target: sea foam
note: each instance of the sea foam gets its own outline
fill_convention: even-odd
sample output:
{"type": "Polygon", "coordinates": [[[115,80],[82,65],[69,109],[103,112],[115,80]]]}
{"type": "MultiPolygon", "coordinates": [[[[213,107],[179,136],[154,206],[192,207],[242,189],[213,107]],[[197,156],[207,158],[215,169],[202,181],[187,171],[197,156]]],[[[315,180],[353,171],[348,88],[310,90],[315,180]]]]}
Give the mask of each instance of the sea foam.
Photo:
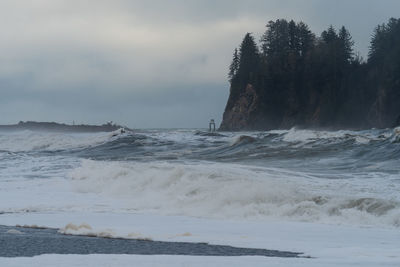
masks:
{"type": "Polygon", "coordinates": [[[91,134],[81,133],[77,134],[71,133],[62,133],[36,132],[25,130],[26,131],[12,132],[9,133],[5,132],[0,133],[0,150],[4,151],[17,152],[42,151],[55,151],[88,147],[101,144],[109,141],[113,138],[112,133],[89,133],[91,134]]]}
{"type": "MultiPolygon", "coordinates": [[[[321,182],[321,178],[315,178],[312,174],[296,172],[274,168],[251,167],[231,164],[207,163],[177,163],[155,162],[150,163],[118,162],[107,162],[84,160],[81,166],[72,171],[69,175],[74,190],[81,193],[95,193],[107,198],[119,200],[132,211],[149,211],[169,215],[186,215],[199,217],[252,219],[253,218],[284,218],[297,221],[320,222],[333,223],[400,226],[400,209],[399,200],[392,197],[381,198],[384,194],[377,189],[373,176],[369,180],[363,179],[351,179],[328,181],[321,182]]],[[[388,190],[384,185],[382,190],[388,190]]]]}

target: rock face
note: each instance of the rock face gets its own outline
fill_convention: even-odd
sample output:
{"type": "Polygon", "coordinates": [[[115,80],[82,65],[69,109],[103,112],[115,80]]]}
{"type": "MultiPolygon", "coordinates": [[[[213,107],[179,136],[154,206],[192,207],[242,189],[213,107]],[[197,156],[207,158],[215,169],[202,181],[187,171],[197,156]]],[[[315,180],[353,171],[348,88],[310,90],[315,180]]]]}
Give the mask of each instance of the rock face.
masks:
{"type": "Polygon", "coordinates": [[[234,131],[253,128],[252,122],[254,121],[254,117],[259,105],[259,97],[251,84],[248,84],[244,92],[240,94],[237,100],[230,100],[234,103],[229,108],[229,101],[223,116],[223,120],[219,130],[229,130],[234,131]]]}
{"type": "Polygon", "coordinates": [[[378,94],[377,98],[372,106],[368,115],[368,119],[371,124],[377,126],[375,127],[381,128],[385,126],[385,116],[384,118],[385,110],[385,105],[387,101],[387,95],[386,90],[382,89],[384,88],[379,88],[378,94]]]}
{"type": "Polygon", "coordinates": [[[384,88],[380,88],[371,106],[366,109],[359,121],[351,121],[346,123],[345,119],[353,115],[345,110],[338,115],[339,121],[335,122],[329,120],[324,116],[327,112],[323,101],[324,97],[320,95],[311,95],[307,108],[303,113],[299,112],[295,101],[289,101],[289,98],[280,116],[273,114],[274,110],[265,105],[266,99],[259,94],[252,84],[247,84],[237,96],[231,93],[223,115],[223,120],[219,130],[224,131],[262,130],[279,129],[289,129],[293,127],[316,128],[341,129],[359,129],[400,127],[400,93],[393,92],[389,92],[384,88]]]}
{"type": "Polygon", "coordinates": [[[400,89],[400,85],[398,89],[397,87],[397,92],[390,92],[385,88],[381,87],[378,92],[377,97],[369,112],[368,117],[369,123],[374,127],[378,128],[395,127],[400,126],[400,95],[399,93],[400,89]]]}

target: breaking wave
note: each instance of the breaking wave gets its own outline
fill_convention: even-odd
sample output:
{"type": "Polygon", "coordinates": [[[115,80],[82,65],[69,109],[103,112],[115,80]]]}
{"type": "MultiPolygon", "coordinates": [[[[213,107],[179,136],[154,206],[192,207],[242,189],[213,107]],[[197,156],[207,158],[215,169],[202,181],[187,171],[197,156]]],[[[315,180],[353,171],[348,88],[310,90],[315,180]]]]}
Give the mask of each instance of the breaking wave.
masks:
{"type": "Polygon", "coordinates": [[[25,131],[0,133],[0,150],[4,151],[13,152],[49,151],[72,150],[74,149],[85,148],[98,145],[110,141],[111,135],[110,133],[89,134],[72,134],[62,133],[36,132],[27,130],[25,131]]]}
{"type": "Polygon", "coordinates": [[[189,151],[193,158],[197,157],[202,160],[202,155],[210,156],[217,154],[216,159],[235,157],[235,152],[246,153],[250,155],[261,152],[268,152],[277,148],[281,150],[286,148],[293,151],[305,149],[324,150],[334,149],[338,151],[359,148],[384,147],[396,147],[396,153],[400,155],[399,146],[392,146],[400,142],[400,128],[381,130],[355,131],[328,131],[302,130],[294,128],[290,130],[269,131],[265,132],[233,133],[210,133],[192,130],[180,131],[167,131],[163,132],[149,131],[120,133],[119,131],[108,133],[75,134],[58,132],[54,133],[25,131],[9,133],[0,133],[0,151],[7,152],[58,152],[62,151],[71,152],[79,152],[83,155],[89,157],[94,155],[107,154],[124,155],[120,152],[133,153],[147,151],[152,152],[151,156],[157,156],[157,152],[169,151],[173,154],[177,154],[187,157],[184,150],[189,151]]]}
{"type": "Polygon", "coordinates": [[[373,177],[366,179],[340,180],[330,183],[321,183],[319,179],[310,174],[289,171],[284,169],[251,167],[230,164],[202,163],[183,164],[160,162],[147,163],[129,162],[107,162],[84,160],[81,166],[71,172],[69,176],[75,190],[81,193],[94,193],[120,200],[133,211],[152,211],[169,215],[184,215],[205,217],[226,218],[286,218],[292,220],[333,223],[400,226],[400,199],[396,198],[400,185],[398,185],[389,192],[385,185],[377,186],[373,177]]]}
{"type": "Polygon", "coordinates": [[[8,181],[16,181],[20,179],[42,179],[67,178],[76,192],[97,194],[116,201],[130,211],[152,210],[159,213],[222,218],[287,218],[291,220],[334,223],[376,224],[400,226],[400,128],[379,130],[355,131],[326,131],[295,129],[260,132],[221,133],[215,134],[193,130],[146,130],[131,132],[94,133],[86,134],[31,132],[0,133],[0,178],[6,187],[8,181]]]}

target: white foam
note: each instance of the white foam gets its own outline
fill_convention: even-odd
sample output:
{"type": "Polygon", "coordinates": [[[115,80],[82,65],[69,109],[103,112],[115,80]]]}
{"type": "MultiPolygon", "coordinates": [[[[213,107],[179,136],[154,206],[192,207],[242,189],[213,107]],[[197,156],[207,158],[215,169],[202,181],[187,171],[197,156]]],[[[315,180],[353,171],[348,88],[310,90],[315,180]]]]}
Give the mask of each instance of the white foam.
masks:
{"type": "Polygon", "coordinates": [[[398,127],[394,129],[393,132],[393,133],[391,137],[391,141],[395,143],[399,143],[400,141],[400,127],[398,127]]]}
{"type": "Polygon", "coordinates": [[[392,190],[393,194],[384,186],[380,189],[374,184],[375,180],[371,176],[369,181],[363,177],[359,179],[327,180],[323,181],[308,174],[303,174],[279,169],[246,167],[245,166],[213,163],[205,164],[138,163],[104,162],[85,160],[80,167],[71,172],[70,176],[74,189],[81,193],[95,193],[102,196],[121,200],[130,210],[151,210],[158,213],[173,215],[185,215],[218,218],[286,218],[292,220],[315,222],[333,222],[349,224],[379,224],[395,226],[400,226],[400,208],[398,199],[393,198],[399,188],[398,183],[392,190]],[[386,192],[388,198],[382,198],[386,192]]]}
{"type": "MultiPolygon", "coordinates": [[[[102,213],[80,212],[81,213],[51,214],[32,214],[22,217],[7,218],[3,223],[10,224],[16,221],[27,221],[38,224],[44,222],[54,227],[62,227],[66,220],[75,222],[84,221],[89,223],[93,233],[99,233],[110,227],[115,233],[114,237],[136,238],[142,236],[161,241],[182,242],[206,242],[211,244],[230,245],[239,247],[258,248],[300,252],[313,257],[312,259],[288,259],[276,258],[278,266],[398,266],[400,261],[400,241],[398,229],[387,229],[375,227],[361,227],[277,221],[255,220],[251,221],[225,220],[217,220],[176,216],[165,216],[137,213],[102,213]],[[188,231],[192,235],[185,235],[188,231]]],[[[238,266],[249,265],[253,266],[253,262],[247,259],[238,266]]],[[[263,257],[261,266],[265,266],[265,262],[276,259],[263,257]]],[[[4,258],[0,258],[0,265],[9,266],[10,262],[4,262],[4,258]]],[[[237,261],[243,257],[229,257],[237,261]]],[[[97,264],[86,264],[82,266],[97,266],[97,264]]],[[[55,255],[53,260],[57,260],[60,255],[55,255]]],[[[49,266],[59,265],[52,262],[49,266]]],[[[74,224],[79,228],[79,223],[74,224]]],[[[204,265],[204,261],[198,260],[204,265]]],[[[215,265],[220,266],[221,262],[215,265]]]]}
{"type": "Polygon", "coordinates": [[[40,132],[35,132],[26,130],[26,131],[8,133],[0,132],[0,150],[15,152],[19,152],[43,150],[50,151],[66,149],[73,149],[92,146],[104,143],[111,139],[113,134],[107,133],[62,133],[40,132]]]}
{"type": "Polygon", "coordinates": [[[112,237],[116,237],[116,235],[113,230],[109,229],[100,230],[94,231],[90,225],[86,223],[83,223],[79,225],[76,225],[72,223],[68,223],[65,227],[59,229],[58,232],[63,234],[72,235],[80,235],[98,237],[105,237],[109,238],[112,237]]]}
{"type": "MultiPolygon", "coordinates": [[[[397,168],[390,174],[381,170],[379,163],[370,166],[369,172],[349,169],[326,173],[319,169],[320,173],[290,171],[283,169],[242,166],[237,164],[198,162],[167,163],[163,162],[137,163],[133,162],[104,162],[54,156],[47,157],[32,156],[19,153],[6,163],[0,162],[0,213],[1,225],[36,225],[59,228],[61,233],[99,236],[135,238],[171,241],[207,242],[215,244],[296,251],[301,251],[318,258],[306,261],[297,259],[288,262],[277,258],[278,265],[300,266],[359,265],[366,266],[399,265],[399,222],[400,182],[397,168]]],[[[47,149],[60,149],[94,145],[109,140],[109,134],[46,134],[25,132],[20,134],[19,141],[7,140],[2,133],[0,137],[0,149],[15,151],[28,151],[37,149],[47,142],[47,149]]],[[[159,138],[163,140],[174,139],[185,144],[184,134],[190,140],[192,133],[182,133],[178,132],[159,138]]],[[[322,133],[302,132],[309,137],[300,137],[298,142],[308,142],[318,134],[323,141],[322,133]]],[[[362,143],[370,137],[379,138],[378,134],[360,133],[362,143]]],[[[392,138],[396,134],[391,130],[383,133],[383,138],[392,138]]],[[[286,141],[295,140],[295,130],[291,130],[286,141]]],[[[223,139],[228,143],[239,134],[234,133],[223,139]]],[[[14,262],[2,258],[0,265],[8,266],[14,262]]],[[[35,258],[37,266],[43,266],[42,258],[35,258]]],[[[248,258],[238,265],[252,265],[248,258]]],[[[262,258],[261,265],[273,260],[262,258]]],[[[53,256],[51,263],[57,260],[59,256],[53,256]]],[[[279,131],[283,136],[288,131],[279,131]]],[[[322,160],[342,160],[335,158],[322,160]]],[[[258,137],[254,132],[250,136],[258,137]]],[[[32,258],[24,262],[29,264],[32,258]]]]}
{"type": "Polygon", "coordinates": [[[382,138],[388,138],[392,135],[391,131],[382,132],[378,131],[351,131],[347,130],[331,131],[316,130],[300,129],[292,128],[284,134],[283,141],[293,143],[306,143],[330,139],[333,141],[336,139],[338,141],[346,139],[352,139],[358,144],[367,144],[374,140],[382,140],[382,138]]]}
{"type": "Polygon", "coordinates": [[[15,229],[11,229],[6,232],[6,233],[10,234],[21,235],[24,233],[15,229]]]}

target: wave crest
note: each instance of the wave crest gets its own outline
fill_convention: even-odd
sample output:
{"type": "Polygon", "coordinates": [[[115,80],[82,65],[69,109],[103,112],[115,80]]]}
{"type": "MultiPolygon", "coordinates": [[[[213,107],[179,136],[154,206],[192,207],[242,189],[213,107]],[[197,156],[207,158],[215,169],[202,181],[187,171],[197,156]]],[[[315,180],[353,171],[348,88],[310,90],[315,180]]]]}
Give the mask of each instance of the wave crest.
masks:
{"type": "MultiPolygon", "coordinates": [[[[361,194],[339,195],[322,194],[320,190],[310,182],[311,177],[304,174],[277,169],[254,168],[225,164],[190,164],[101,162],[85,160],[80,167],[69,174],[75,189],[82,193],[96,193],[108,197],[119,199],[132,210],[151,210],[161,213],[172,215],[182,215],[223,218],[287,218],[291,220],[365,224],[379,224],[399,226],[400,218],[400,207],[399,202],[370,197],[365,197],[361,194]]],[[[335,188],[329,190],[336,193],[335,188]]]]}

